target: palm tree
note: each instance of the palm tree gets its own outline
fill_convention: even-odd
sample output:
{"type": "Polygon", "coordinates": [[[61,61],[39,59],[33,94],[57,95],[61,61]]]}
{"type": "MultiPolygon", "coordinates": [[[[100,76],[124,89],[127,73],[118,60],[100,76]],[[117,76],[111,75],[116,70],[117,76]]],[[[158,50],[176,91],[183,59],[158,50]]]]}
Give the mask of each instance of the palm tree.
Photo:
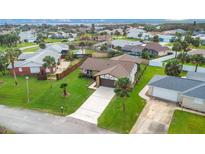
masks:
{"type": "MultiPolygon", "coordinates": [[[[56,62],[54,57],[49,56],[45,56],[47,57],[44,57],[43,62],[44,62],[43,66],[45,69],[48,68],[51,75],[53,72],[53,67],[57,66],[56,65],[56,62]]],[[[52,81],[51,83],[51,89],[52,87],[52,81]]]]}
{"type": "Polygon", "coordinates": [[[8,64],[8,60],[5,53],[2,52],[2,54],[0,50],[0,52],[0,70],[2,73],[2,75],[5,75],[6,73],[6,69],[9,63],[8,64]]]}
{"type": "Polygon", "coordinates": [[[117,80],[115,84],[116,84],[116,89],[115,87],[114,91],[116,94],[118,96],[122,98],[122,107],[124,113],[125,111],[125,98],[128,97],[129,97],[129,91],[131,90],[130,83],[129,79],[127,78],[121,78],[117,80]]]}
{"type": "Polygon", "coordinates": [[[182,65],[179,64],[178,60],[174,60],[176,59],[172,60],[168,62],[167,63],[165,66],[165,71],[164,69],[165,73],[166,74],[172,76],[179,76],[182,70],[182,65]]]}
{"type": "Polygon", "coordinates": [[[66,89],[68,85],[67,83],[63,83],[60,85],[60,89],[61,87],[63,89],[63,93],[64,97],[67,96],[67,90],[66,89]]]}
{"type": "Polygon", "coordinates": [[[204,55],[198,54],[194,55],[191,57],[191,62],[196,65],[195,70],[195,72],[197,72],[198,66],[204,64],[205,62],[204,63],[205,60],[203,56],[204,55]]]}
{"type": "Polygon", "coordinates": [[[176,52],[175,57],[177,57],[177,52],[178,52],[182,50],[182,46],[180,42],[174,42],[173,45],[172,50],[176,52]]]}
{"type": "Polygon", "coordinates": [[[186,53],[188,52],[183,52],[177,55],[177,59],[181,61],[182,65],[186,62],[189,62],[190,60],[190,56],[186,53]]]}
{"type": "Polygon", "coordinates": [[[43,63],[44,68],[48,68],[51,74],[53,71],[53,67],[57,66],[56,65],[56,62],[54,57],[50,56],[45,56],[43,59],[44,65],[43,63]]]}
{"type": "Polygon", "coordinates": [[[8,61],[11,65],[14,78],[15,82],[16,87],[18,84],[16,74],[14,67],[14,64],[16,60],[17,60],[19,55],[21,54],[21,50],[14,48],[10,48],[5,51],[6,53],[6,57],[8,61]]]}

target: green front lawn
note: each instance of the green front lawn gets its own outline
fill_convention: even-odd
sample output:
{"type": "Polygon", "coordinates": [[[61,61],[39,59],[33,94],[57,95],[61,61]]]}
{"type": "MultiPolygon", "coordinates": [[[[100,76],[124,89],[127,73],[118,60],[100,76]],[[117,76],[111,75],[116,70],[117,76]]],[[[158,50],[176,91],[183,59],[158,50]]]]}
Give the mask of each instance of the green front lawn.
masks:
{"type": "Polygon", "coordinates": [[[179,110],[176,110],[174,113],[168,132],[170,134],[205,134],[205,116],[203,116],[187,112],[179,110]]]}
{"type": "Polygon", "coordinates": [[[0,104],[7,105],[13,107],[19,107],[38,110],[47,112],[55,114],[60,114],[60,107],[64,105],[64,111],[65,115],[71,114],[82,105],[87,98],[91,95],[93,91],[88,89],[88,86],[91,84],[92,80],[88,79],[81,79],[77,77],[80,71],[79,68],[73,72],[63,79],[58,81],[53,81],[53,86],[51,89],[51,81],[39,81],[34,77],[30,77],[29,81],[30,97],[30,103],[27,103],[26,82],[24,77],[18,77],[18,81],[19,85],[16,87],[14,84],[14,80],[12,76],[0,76],[0,81],[3,81],[3,83],[0,83],[0,104]],[[68,83],[68,88],[69,96],[65,97],[62,96],[62,89],[60,89],[60,83],[68,83]]]}
{"type": "Polygon", "coordinates": [[[35,52],[41,48],[38,46],[34,47],[33,47],[22,50],[22,52],[35,52]]]}
{"type": "Polygon", "coordinates": [[[143,76],[139,82],[134,88],[130,95],[131,96],[126,99],[126,109],[125,114],[122,110],[121,102],[121,98],[115,96],[112,100],[99,118],[98,121],[98,126],[107,129],[121,133],[129,133],[132,127],[136,121],[140,114],[146,103],[147,102],[138,95],[138,94],[145,86],[155,74],[159,74],[163,75],[164,73],[164,69],[159,67],[156,67],[148,66],[143,76]]]}
{"type": "Polygon", "coordinates": [[[19,44],[18,43],[17,48],[18,48],[30,46],[36,45],[36,43],[32,42],[23,42],[19,44]]]}
{"type": "Polygon", "coordinates": [[[114,35],[113,34],[112,39],[117,40],[122,40],[135,41],[141,41],[141,39],[135,38],[128,38],[127,36],[119,35],[121,36],[114,35]]]}
{"type": "Polygon", "coordinates": [[[46,44],[47,43],[56,43],[61,42],[65,40],[68,40],[66,39],[58,39],[48,38],[44,40],[46,44]]]}

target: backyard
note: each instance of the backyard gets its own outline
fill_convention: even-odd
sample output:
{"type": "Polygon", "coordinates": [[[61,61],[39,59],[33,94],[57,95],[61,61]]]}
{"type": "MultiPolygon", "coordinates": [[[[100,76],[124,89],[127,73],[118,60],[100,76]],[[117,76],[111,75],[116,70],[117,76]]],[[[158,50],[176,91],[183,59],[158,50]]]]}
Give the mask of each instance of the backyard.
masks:
{"type": "Polygon", "coordinates": [[[38,80],[34,77],[30,77],[29,82],[29,93],[30,103],[27,103],[26,82],[23,76],[17,78],[18,80],[18,86],[15,86],[13,77],[9,75],[5,76],[0,76],[0,80],[4,82],[0,84],[0,104],[7,105],[13,107],[19,107],[38,110],[60,115],[61,111],[60,109],[62,105],[64,108],[64,116],[72,113],[81,106],[82,103],[91,95],[93,91],[87,88],[93,80],[87,79],[82,79],[77,77],[80,71],[79,68],[73,72],[63,79],[58,81],[52,81],[52,89],[51,86],[51,81],[42,81],[38,80]],[[67,90],[69,94],[66,98],[62,96],[63,91],[60,88],[61,83],[67,83],[68,85],[67,90]]]}
{"type": "Polygon", "coordinates": [[[187,112],[179,110],[176,110],[174,113],[169,129],[168,133],[171,134],[205,134],[205,116],[203,116],[192,113],[187,112]]]}
{"type": "Polygon", "coordinates": [[[127,98],[125,103],[126,105],[126,111],[124,112],[122,111],[121,102],[122,102],[121,98],[115,96],[104,111],[98,120],[98,126],[107,129],[121,133],[129,133],[132,127],[140,114],[146,103],[147,102],[138,95],[138,94],[144,87],[155,74],[159,74],[163,75],[164,73],[164,69],[159,67],[156,67],[148,66],[147,69],[141,79],[130,94],[130,97],[127,98]]]}

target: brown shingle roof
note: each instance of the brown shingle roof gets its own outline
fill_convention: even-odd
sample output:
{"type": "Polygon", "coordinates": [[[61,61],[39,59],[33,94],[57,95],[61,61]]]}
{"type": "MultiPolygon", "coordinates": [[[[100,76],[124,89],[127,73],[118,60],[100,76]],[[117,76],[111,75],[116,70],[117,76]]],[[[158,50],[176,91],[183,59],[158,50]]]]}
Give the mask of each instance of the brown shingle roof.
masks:
{"type": "Polygon", "coordinates": [[[129,72],[120,64],[118,64],[114,66],[107,69],[103,70],[96,74],[94,75],[96,76],[100,75],[109,74],[117,78],[124,77],[128,77],[129,76],[129,72]]]}
{"type": "Polygon", "coordinates": [[[143,59],[139,58],[125,54],[115,57],[111,58],[111,60],[114,60],[117,61],[115,60],[120,61],[131,62],[141,64],[142,60],[143,59]]]}
{"type": "MultiPolygon", "coordinates": [[[[98,71],[101,74],[107,74],[105,73],[112,75],[116,77],[128,77],[128,76],[131,72],[133,68],[136,63],[134,61],[130,61],[129,59],[120,60],[122,57],[115,57],[113,61],[113,59],[105,59],[91,58],[87,58],[85,62],[80,66],[81,69],[90,70],[98,71]]],[[[124,59],[125,57],[123,55],[124,59]]]]}
{"type": "Polygon", "coordinates": [[[170,49],[169,48],[165,46],[160,45],[159,43],[151,42],[147,44],[146,44],[145,48],[149,50],[149,49],[152,50],[159,52],[165,51],[170,49]]]}

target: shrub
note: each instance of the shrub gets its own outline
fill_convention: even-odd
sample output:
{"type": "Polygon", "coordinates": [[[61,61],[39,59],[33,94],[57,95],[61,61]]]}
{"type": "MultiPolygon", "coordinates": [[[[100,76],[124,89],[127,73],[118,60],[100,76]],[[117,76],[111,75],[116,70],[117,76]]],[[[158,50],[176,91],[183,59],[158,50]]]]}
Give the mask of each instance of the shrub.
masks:
{"type": "Polygon", "coordinates": [[[45,49],[46,47],[45,43],[40,43],[39,46],[41,49],[45,49]]]}

